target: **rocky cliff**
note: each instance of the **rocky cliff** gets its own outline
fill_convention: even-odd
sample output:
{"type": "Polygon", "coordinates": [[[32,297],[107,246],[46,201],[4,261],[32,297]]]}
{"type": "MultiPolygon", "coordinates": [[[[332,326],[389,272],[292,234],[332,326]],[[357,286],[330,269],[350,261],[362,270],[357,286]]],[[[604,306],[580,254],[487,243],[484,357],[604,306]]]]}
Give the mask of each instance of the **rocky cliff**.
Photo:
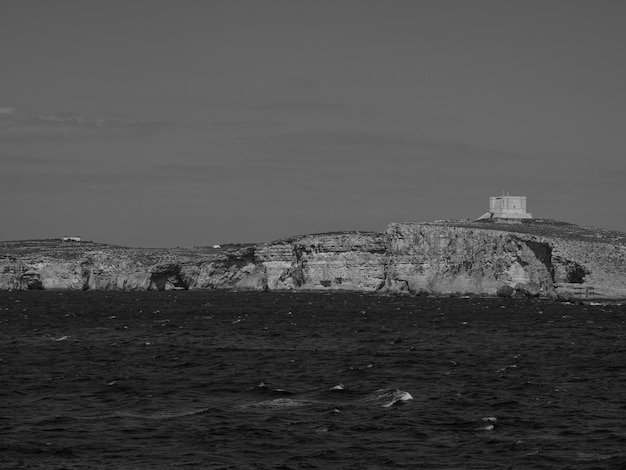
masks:
{"type": "Polygon", "coordinates": [[[514,295],[571,298],[626,298],[626,234],[580,227],[559,222],[531,220],[519,224],[492,222],[442,221],[430,223],[391,224],[385,232],[346,232],[299,236],[264,244],[221,248],[157,249],[124,248],[86,242],[36,241],[0,242],[0,289],[89,289],[152,290],[189,289],[284,290],[351,290],[397,294],[490,295],[514,295]]]}
{"type": "Polygon", "coordinates": [[[477,228],[471,228],[448,225],[410,224],[393,224],[386,230],[390,244],[387,254],[388,263],[386,281],[386,289],[391,292],[458,294],[497,294],[499,289],[508,286],[531,295],[542,294],[546,296],[553,295],[551,248],[549,243],[519,236],[514,233],[477,228]]]}

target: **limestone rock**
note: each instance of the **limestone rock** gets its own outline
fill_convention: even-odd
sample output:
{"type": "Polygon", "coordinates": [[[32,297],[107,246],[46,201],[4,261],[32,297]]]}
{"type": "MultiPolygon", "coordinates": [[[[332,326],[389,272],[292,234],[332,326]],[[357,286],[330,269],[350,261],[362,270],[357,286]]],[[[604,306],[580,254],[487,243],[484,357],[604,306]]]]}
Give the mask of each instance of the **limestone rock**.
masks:
{"type": "Polygon", "coordinates": [[[150,283],[149,290],[185,290],[189,288],[181,275],[181,266],[175,263],[169,263],[162,265],[158,265],[154,267],[150,276],[150,283]]]}
{"type": "Polygon", "coordinates": [[[515,290],[514,288],[507,284],[504,285],[499,287],[496,291],[496,295],[499,297],[507,298],[512,297],[515,290]]]}
{"type": "Polygon", "coordinates": [[[370,292],[378,290],[384,286],[384,267],[387,242],[386,237],[379,233],[342,232],[340,233],[303,236],[264,245],[258,248],[255,254],[255,260],[266,267],[268,288],[272,290],[279,289],[312,290],[358,290],[370,292]]]}
{"type": "Polygon", "coordinates": [[[118,247],[83,242],[68,244],[50,240],[36,241],[0,242],[0,289],[82,289],[127,290],[212,289],[317,291],[346,290],[400,294],[487,295],[560,298],[626,298],[626,235],[551,221],[526,220],[517,224],[463,221],[391,224],[385,232],[343,232],[299,236],[257,245],[222,247],[218,249],[147,249],[118,247]]]}
{"type": "Polygon", "coordinates": [[[514,286],[513,296],[516,297],[526,298],[531,297],[539,297],[540,293],[540,286],[535,283],[531,282],[529,283],[519,283],[514,286]]]}
{"type": "Polygon", "coordinates": [[[550,246],[545,243],[527,241],[512,233],[482,229],[430,224],[391,224],[387,231],[390,241],[386,281],[387,289],[391,292],[450,294],[480,294],[495,295],[502,284],[511,285],[533,282],[540,286],[542,293],[547,294],[553,289],[549,261],[550,246]]]}

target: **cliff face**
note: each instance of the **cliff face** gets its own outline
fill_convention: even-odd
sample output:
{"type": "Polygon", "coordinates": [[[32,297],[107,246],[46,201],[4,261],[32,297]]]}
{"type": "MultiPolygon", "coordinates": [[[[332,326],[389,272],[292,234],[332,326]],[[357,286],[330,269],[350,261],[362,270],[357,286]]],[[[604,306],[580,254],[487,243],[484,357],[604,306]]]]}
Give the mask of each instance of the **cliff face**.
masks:
{"type": "Polygon", "coordinates": [[[548,243],[524,239],[512,233],[460,227],[418,224],[391,224],[386,232],[390,241],[386,282],[386,289],[391,292],[457,294],[496,294],[502,286],[518,287],[532,294],[536,293],[547,296],[554,293],[551,270],[551,247],[548,243]]]}
{"type": "Polygon", "coordinates": [[[376,233],[336,233],[338,234],[311,235],[260,246],[255,252],[255,260],[265,270],[268,289],[327,290],[325,289],[375,291],[381,289],[385,281],[385,264],[388,241],[384,234],[376,233]]]}
{"type": "Polygon", "coordinates": [[[556,293],[562,297],[587,298],[626,298],[626,245],[600,241],[576,241],[559,238],[546,240],[552,247],[552,261],[554,272],[554,285],[556,293]]]}
{"type": "Polygon", "coordinates": [[[33,241],[25,249],[22,242],[0,242],[0,289],[99,289],[150,290],[192,289],[284,290],[354,290],[368,292],[423,294],[467,294],[543,296],[569,298],[626,298],[626,235],[593,231],[572,225],[535,222],[517,225],[449,221],[434,223],[410,224],[391,224],[384,233],[336,233],[295,237],[266,244],[208,252],[197,249],[179,250],[132,249],[85,243],[69,245],[56,241],[39,246],[33,241]]]}

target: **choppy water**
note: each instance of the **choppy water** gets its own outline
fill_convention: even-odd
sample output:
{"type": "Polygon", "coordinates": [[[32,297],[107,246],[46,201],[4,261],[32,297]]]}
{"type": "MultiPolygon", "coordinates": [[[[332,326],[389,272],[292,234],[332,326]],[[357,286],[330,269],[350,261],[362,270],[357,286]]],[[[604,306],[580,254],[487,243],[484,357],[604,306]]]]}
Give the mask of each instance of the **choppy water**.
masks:
{"type": "Polygon", "coordinates": [[[626,345],[623,338],[626,309],[623,305],[575,305],[523,300],[386,297],[352,294],[321,294],[190,292],[4,292],[0,293],[0,460],[2,468],[47,469],[247,469],[516,468],[626,468],[626,345]]]}

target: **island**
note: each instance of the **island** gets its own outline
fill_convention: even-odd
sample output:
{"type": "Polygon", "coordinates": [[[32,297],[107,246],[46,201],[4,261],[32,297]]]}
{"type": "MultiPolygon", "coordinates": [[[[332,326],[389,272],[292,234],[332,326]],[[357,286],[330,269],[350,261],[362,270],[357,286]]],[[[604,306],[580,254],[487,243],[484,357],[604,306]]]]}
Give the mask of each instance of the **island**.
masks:
{"type": "Polygon", "coordinates": [[[270,291],[332,291],[343,290],[387,294],[426,295],[528,297],[559,299],[626,299],[626,233],[581,226],[549,219],[535,219],[524,216],[499,217],[491,212],[476,220],[445,220],[415,223],[392,223],[382,232],[347,231],[295,236],[267,243],[167,249],[123,247],[85,241],[78,238],[0,242],[0,290],[90,290],[141,290],[216,289],[270,291]]]}

